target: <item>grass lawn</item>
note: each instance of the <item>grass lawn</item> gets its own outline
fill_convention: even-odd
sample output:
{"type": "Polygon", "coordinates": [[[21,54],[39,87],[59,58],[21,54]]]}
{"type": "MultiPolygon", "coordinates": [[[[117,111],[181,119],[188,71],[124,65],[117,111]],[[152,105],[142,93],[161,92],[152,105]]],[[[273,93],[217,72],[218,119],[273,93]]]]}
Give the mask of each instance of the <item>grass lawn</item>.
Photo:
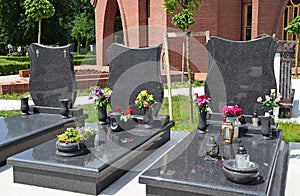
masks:
{"type": "MultiPolygon", "coordinates": [[[[175,121],[175,125],[171,130],[177,130],[190,132],[194,130],[197,125],[198,115],[196,106],[194,105],[193,111],[194,117],[194,122],[192,123],[189,122],[189,111],[188,96],[172,96],[173,114],[173,120],[175,121]]],[[[300,124],[289,122],[287,123],[279,122],[279,129],[283,130],[282,140],[286,142],[300,142],[300,124]]],[[[92,103],[85,105],[79,105],[76,107],[82,107],[85,113],[89,115],[89,118],[85,121],[88,123],[92,123],[97,121],[97,111],[92,103]]],[[[164,98],[164,101],[158,115],[168,115],[168,103],[167,98],[164,98]]],[[[20,113],[20,111],[0,111],[0,116],[5,116],[3,117],[15,115],[20,113]]],[[[0,96],[1,99],[20,99],[20,95],[15,94],[13,95],[0,96]]],[[[78,93],[81,95],[86,95],[90,91],[86,90],[78,93]]],[[[24,95],[30,95],[28,94],[21,94],[24,95]]],[[[108,112],[110,109],[108,106],[108,112]]]]}

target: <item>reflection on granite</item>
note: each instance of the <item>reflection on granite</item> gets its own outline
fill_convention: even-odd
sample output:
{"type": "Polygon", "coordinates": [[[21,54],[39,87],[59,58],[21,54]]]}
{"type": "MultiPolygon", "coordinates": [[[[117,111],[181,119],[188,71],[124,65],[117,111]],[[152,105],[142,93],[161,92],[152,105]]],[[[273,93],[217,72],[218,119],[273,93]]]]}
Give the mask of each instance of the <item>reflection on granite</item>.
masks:
{"type": "Polygon", "coordinates": [[[173,149],[169,152],[144,173],[140,176],[140,183],[146,184],[148,188],[146,193],[153,194],[163,195],[171,195],[177,192],[188,193],[198,195],[204,194],[213,195],[226,195],[230,194],[253,195],[264,195],[267,193],[272,174],[272,171],[280,142],[280,135],[270,140],[263,140],[261,135],[248,133],[239,138],[247,150],[251,161],[257,162],[260,166],[260,173],[258,178],[250,185],[245,185],[233,183],[226,179],[222,170],[223,164],[223,160],[233,159],[238,149],[239,142],[235,141],[232,145],[223,145],[219,126],[210,125],[209,130],[206,134],[200,134],[194,131],[173,149]],[[205,161],[205,148],[211,136],[217,137],[217,144],[220,145],[220,157],[219,162],[205,161]],[[182,151],[182,154],[177,153],[182,151]]]}

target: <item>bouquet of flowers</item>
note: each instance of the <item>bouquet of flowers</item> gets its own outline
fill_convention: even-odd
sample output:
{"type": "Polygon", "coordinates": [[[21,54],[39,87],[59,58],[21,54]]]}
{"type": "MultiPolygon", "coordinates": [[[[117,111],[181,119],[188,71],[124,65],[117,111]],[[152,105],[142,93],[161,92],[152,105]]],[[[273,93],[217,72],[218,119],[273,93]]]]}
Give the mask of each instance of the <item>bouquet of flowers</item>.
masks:
{"type": "MultiPolygon", "coordinates": [[[[128,106],[128,108],[122,111],[121,111],[121,115],[120,119],[126,122],[130,119],[131,119],[132,116],[131,116],[134,111],[133,109],[128,106]]],[[[116,106],[116,110],[118,111],[119,109],[120,111],[122,107],[120,106],[116,106]]]]}
{"type": "Polygon", "coordinates": [[[112,90],[111,89],[106,87],[107,88],[100,89],[100,87],[96,86],[91,89],[88,99],[91,100],[93,99],[93,101],[96,107],[97,108],[105,106],[110,103],[110,99],[112,94],[112,90]]]}
{"type": "Polygon", "coordinates": [[[135,103],[138,107],[139,108],[143,110],[147,109],[148,108],[153,104],[155,103],[155,101],[153,97],[153,95],[148,93],[147,90],[144,90],[140,92],[136,98],[135,103]]]}
{"type": "Polygon", "coordinates": [[[220,112],[221,112],[223,116],[230,117],[236,117],[241,115],[242,114],[242,110],[238,105],[228,106],[227,105],[223,106],[220,110],[220,112]]]}
{"type": "Polygon", "coordinates": [[[198,106],[199,112],[206,112],[208,109],[210,100],[211,100],[206,94],[202,95],[199,96],[198,93],[193,94],[196,96],[195,104],[198,106]]]}
{"type": "Polygon", "coordinates": [[[275,89],[271,89],[270,95],[265,95],[265,100],[262,99],[262,97],[258,97],[257,100],[257,102],[261,104],[262,108],[265,107],[279,107],[281,98],[281,95],[279,94],[276,95],[276,91],[275,89]]]}

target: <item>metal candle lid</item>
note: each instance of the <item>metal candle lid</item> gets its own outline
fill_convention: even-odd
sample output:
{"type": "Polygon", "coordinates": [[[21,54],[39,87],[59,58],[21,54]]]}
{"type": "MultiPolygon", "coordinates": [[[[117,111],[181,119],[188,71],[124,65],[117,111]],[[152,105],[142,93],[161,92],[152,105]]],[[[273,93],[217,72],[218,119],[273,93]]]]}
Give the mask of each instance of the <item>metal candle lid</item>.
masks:
{"type": "Polygon", "coordinates": [[[247,152],[243,145],[240,145],[238,149],[237,155],[238,154],[247,154],[247,152]]]}

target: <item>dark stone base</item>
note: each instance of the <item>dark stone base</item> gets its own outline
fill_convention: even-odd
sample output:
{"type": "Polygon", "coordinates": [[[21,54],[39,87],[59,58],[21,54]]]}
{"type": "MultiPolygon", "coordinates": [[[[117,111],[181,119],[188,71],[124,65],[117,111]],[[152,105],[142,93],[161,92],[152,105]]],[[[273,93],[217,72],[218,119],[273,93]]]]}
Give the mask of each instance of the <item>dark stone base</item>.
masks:
{"type": "Polygon", "coordinates": [[[258,177],[250,184],[239,184],[232,182],[225,177],[223,170],[223,161],[234,158],[240,143],[235,142],[230,145],[223,145],[220,133],[220,128],[218,124],[212,125],[211,123],[206,134],[199,134],[196,130],[190,134],[160,159],[151,167],[140,176],[139,182],[146,185],[146,192],[148,196],[178,196],[187,195],[191,196],[216,195],[224,196],[231,195],[268,195],[277,196],[284,195],[286,172],[288,147],[285,143],[280,141],[282,131],[278,131],[277,137],[274,137],[270,140],[262,140],[261,134],[253,134],[251,129],[244,133],[239,139],[245,147],[250,156],[250,160],[260,165],[258,177]],[[217,138],[217,143],[220,147],[220,159],[217,161],[205,161],[205,147],[211,135],[217,138]]]}
{"type": "Polygon", "coordinates": [[[63,132],[67,127],[73,127],[80,126],[84,125],[84,120],[88,116],[84,114],[79,112],[75,115],[71,117],[66,119],[62,119],[60,114],[50,113],[41,112],[43,111],[34,113],[31,112],[27,115],[23,115],[21,114],[0,119],[5,126],[1,127],[0,140],[0,165],[5,163],[7,158],[13,155],[55,138],[59,134],[63,132]]]}
{"type": "Polygon", "coordinates": [[[124,174],[156,149],[165,143],[170,140],[170,128],[174,126],[174,122],[169,122],[159,129],[145,130],[136,130],[121,132],[109,132],[103,140],[102,145],[87,148],[85,154],[74,157],[59,157],[55,155],[55,139],[46,143],[16,155],[8,159],[8,164],[13,165],[14,182],[19,183],[70,191],[96,195],[124,174]],[[114,138],[118,138],[118,142],[114,142],[114,138]],[[131,141],[123,143],[121,141],[131,141]]]}

